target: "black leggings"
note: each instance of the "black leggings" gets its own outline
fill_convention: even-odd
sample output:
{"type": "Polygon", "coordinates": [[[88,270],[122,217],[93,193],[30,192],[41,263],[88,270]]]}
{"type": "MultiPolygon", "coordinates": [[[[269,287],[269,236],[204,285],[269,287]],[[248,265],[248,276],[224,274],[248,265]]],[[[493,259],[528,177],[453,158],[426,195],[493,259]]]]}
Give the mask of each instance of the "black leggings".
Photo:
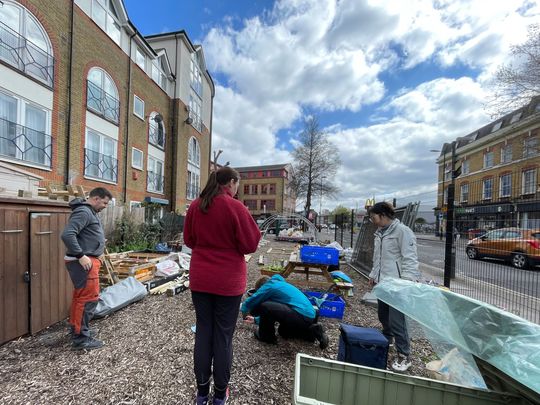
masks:
{"type": "Polygon", "coordinates": [[[272,343],[276,343],[275,328],[275,322],[279,323],[278,333],[284,338],[297,338],[306,340],[311,342],[315,341],[315,336],[309,327],[315,323],[315,319],[308,318],[300,314],[287,305],[281,303],[270,301],[265,301],[254,308],[251,312],[253,316],[260,316],[259,327],[259,335],[260,339],[266,342],[272,343]]]}
{"type": "Polygon", "coordinates": [[[220,390],[225,390],[229,382],[233,355],[233,348],[232,341],[240,306],[242,295],[236,296],[223,296],[192,291],[192,299],[196,314],[196,332],[194,352],[194,369],[198,387],[207,385],[212,375],[214,382],[214,387],[220,390]]]}

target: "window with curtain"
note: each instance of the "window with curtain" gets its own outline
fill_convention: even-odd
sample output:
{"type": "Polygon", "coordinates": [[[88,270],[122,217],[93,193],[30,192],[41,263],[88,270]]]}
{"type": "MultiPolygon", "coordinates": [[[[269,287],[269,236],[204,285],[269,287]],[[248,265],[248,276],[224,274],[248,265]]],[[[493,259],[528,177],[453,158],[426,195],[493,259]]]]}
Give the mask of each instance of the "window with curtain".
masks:
{"type": "Polygon", "coordinates": [[[0,155],[32,164],[50,167],[51,163],[52,149],[52,137],[48,135],[50,123],[50,111],[21,99],[16,96],[0,92],[0,155]]]}
{"type": "Polygon", "coordinates": [[[94,130],[87,128],[85,147],[85,176],[110,182],[117,182],[118,167],[117,152],[117,143],[114,139],[104,135],[94,130]]]}
{"type": "Polygon", "coordinates": [[[152,192],[159,193],[163,193],[164,189],[164,179],[163,172],[164,162],[154,157],[150,156],[148,158],[147,191],[152,192]]]}
{"type": "Polygon", "coordinates": [[[87,108],[93,112],[118,125],[119,121],[119,113],[120,105],[118,97],[118,92],[113,80],[102,68],[92,68],[89,72],[87,79],[87,108]]]}
{"type": "Polygon", "coordinates": [[[21,5],[13,1],[8,0],[4,0],[0,10],[0,59],[27,74],[35,78],[51,87],[53,86],[53,67],[54,63],[51,43],[47,34],[38,20],[33,14],[21,5]]]}

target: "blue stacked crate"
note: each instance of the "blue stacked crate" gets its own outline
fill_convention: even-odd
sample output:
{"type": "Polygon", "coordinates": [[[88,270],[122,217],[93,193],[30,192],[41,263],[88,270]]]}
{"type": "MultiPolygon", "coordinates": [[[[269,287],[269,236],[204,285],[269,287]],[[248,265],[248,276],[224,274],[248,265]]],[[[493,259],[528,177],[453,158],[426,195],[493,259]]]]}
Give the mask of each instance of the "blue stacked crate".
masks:
{"type": "Polygon", "coordinates": [[[305,245],[300,248],[300,258],[302,262],[315,264],[338,265],[339,263],[339,252],[337,249],[330,247],[313,246],[309,245],[305,245]]]}
{"type": "Polygon", "coordinates": [[[335,294],[329,293],[316,292],[308,291],[304,291],[304,294],[309,298],[310,302],[319,308],[319,315],[324,317],[342,319],[344,313],[345,303],[344,299],[340,296],[335,294]],[[320,302],[321,298],[325,300],[321,304],[320,302]]]}

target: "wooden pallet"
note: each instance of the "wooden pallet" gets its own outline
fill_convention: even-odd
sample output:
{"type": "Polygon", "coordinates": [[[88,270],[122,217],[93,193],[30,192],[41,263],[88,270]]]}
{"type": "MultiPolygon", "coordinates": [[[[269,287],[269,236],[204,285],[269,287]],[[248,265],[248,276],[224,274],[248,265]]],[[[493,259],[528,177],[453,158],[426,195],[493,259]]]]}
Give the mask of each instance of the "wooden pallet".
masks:
{"type": "Polygon", "coordinates": [[[38,189],[38,196],[48,197],[48,198],[53,200],[62,199],[69,202],[70,197],[76,197],[85,198],[87,197],[87,193],[82,185],[69,185],[61,186],[51,185],[47,185],[46,187],[38,189]]]}

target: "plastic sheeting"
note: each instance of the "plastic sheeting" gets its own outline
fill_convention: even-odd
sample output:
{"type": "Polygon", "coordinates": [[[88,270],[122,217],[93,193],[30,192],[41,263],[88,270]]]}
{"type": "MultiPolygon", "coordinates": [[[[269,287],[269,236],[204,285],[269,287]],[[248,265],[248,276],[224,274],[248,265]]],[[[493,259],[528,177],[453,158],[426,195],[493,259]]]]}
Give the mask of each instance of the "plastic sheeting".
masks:
{"type": "Polygon", "coordinates": [[[103,317],[145,297],[148,293],[145,286],[133,277],[128,277],[120,282],[108,287],[101,291],[95,313],[93,318],[99,318],[103,317]]]}
{"type": "Polygon", "coordinates": [[[432,341],[429,335],[433,335],[458,347],[461,352],[469,353],[485,361],[515,380],[536,392],[540,392],[540,326],[529,322],[519,317],[490,305],[447,290],[420,283],[399,279],[383,281],[372,290],[377,298],[395,308],[421,324],[429,332],[428,337],[432,341]]]}

